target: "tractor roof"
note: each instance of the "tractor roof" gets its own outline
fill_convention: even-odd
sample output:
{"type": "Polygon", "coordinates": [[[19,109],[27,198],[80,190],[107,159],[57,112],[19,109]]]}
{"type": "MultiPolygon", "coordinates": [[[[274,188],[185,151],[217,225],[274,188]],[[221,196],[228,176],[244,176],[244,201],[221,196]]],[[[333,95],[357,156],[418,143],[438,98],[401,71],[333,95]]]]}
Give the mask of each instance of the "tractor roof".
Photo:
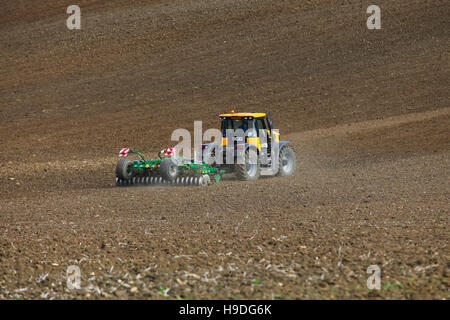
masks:
{"type": "Polygon", "coordinates": [[[229,113],[227,114],[220,114],[219,117],[231,117],[235,118],[246,117],[255,117],[253,118],[265,117],[266,115],[266,113],[229,113]]]}

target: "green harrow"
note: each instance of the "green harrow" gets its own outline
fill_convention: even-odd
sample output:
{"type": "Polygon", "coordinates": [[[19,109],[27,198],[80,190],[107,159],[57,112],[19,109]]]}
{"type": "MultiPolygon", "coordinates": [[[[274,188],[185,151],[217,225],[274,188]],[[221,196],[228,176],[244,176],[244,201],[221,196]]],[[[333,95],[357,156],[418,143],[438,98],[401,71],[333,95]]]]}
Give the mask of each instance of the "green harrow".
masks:
{"type": "Polygon", "coordinates": [[[124,148],[119,152],[119,157],[123,157],[118,162],[116,168],[116,177],[115,182],[117,186],[142,185],[179,185],[202,186],[206,186],[214,182],[218,182],[225,171],[208,165],[204,163],[196,163],[192,160],[181,157],[163,157],[172,154],[165,149],[158,153],[158,159],[148,160],[139,152],[124,148]],[[141,158],[133,161],[125,158],[129,153],[136,154],[141,158]]]}

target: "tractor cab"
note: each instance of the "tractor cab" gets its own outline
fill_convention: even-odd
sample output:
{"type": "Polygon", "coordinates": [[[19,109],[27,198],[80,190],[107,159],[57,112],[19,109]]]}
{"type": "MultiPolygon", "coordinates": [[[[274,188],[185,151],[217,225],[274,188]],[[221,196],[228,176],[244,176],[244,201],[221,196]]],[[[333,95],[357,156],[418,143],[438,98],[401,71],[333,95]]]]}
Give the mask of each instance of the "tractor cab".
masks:
{"type": "Polygon", "coordinates": [[[261,152],[261,146],[268,148],[267,151],[270,151],[270,144],[272,137],[272,133],[273,125],[268,113],[236,113],[232,112],[227,114],[222,114],[219,116],[221,120],[221,130],[223,135],[222,146],[235,146],[240,143],[255,146],[261,152]],[[229,135],[232,131],[234,133],[231,138],[229,135]]]}

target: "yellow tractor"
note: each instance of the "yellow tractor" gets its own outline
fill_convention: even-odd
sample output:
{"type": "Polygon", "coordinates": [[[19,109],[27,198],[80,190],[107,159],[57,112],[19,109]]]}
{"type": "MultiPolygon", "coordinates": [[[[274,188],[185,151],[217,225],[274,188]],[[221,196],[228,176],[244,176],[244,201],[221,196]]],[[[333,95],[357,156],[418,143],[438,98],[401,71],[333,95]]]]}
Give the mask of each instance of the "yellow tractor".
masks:
{"type": "Polygon", "coordinates": [[[220,146],[215,144],[208,144],[202,145],[203,157],[210,164],[225,170],[227,172],[234,172],[240,180],[256,180],[262,175],[292,176],[296,168],[296,163],[295,150],[289,141],[281,141],[278,131],[274,129],[269,113],[237,113],[233,112],[220,115],[221,123],[221,129],[223,136],[220,146]],[[218,150],[220,155],[216,156],[218,150]],[[209,161],[213,158],[214,162],[209,161]]]}

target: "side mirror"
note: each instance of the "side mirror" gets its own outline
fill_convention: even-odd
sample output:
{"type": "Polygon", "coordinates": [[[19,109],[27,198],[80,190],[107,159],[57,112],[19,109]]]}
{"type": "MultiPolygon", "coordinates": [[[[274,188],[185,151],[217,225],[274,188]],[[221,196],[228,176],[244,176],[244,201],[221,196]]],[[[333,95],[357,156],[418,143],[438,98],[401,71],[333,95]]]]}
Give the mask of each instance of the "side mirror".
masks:
{"type": "Polygon", "coordinates": [[[270,118],[270,113],[269,111],[266,115],[267,122],[270,130],[274,129],[273,128],[273,123],[270,118]]]}

